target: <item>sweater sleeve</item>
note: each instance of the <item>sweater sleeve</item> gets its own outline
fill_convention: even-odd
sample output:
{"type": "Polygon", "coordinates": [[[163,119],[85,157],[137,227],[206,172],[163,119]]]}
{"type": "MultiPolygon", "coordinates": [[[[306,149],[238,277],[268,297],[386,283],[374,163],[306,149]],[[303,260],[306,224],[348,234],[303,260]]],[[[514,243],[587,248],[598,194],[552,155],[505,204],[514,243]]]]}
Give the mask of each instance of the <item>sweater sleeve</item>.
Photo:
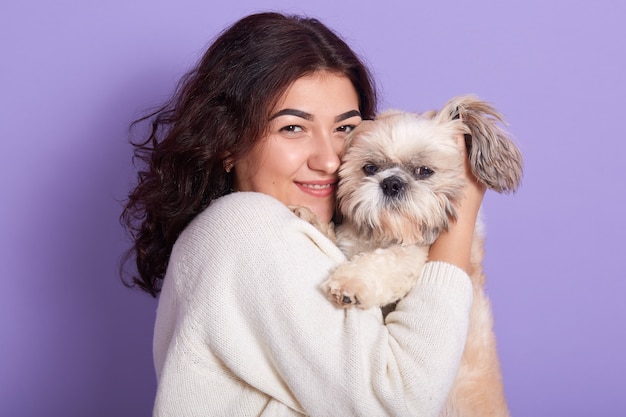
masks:
{"type": "MultiPolygon", "coordinates": [[[[295,411],[313,416],[347,415],[356,416],[436,416],[442,408],[457,371],[466,338],[471,297],[471,284],[466,274],[454,266],[442,263],[428,263],[417,285],[384,322],[379,310],[339,309],[326,299],[319,288],[329,271],[344,259],[339,250],[311,225],[299,219],[283,205],[270,197],[254,193],[236,193],[218,200],[195,219],[180,237],[173,250],[158,309],[154,349],[160,396],[173,397],[161,388],[173,385],[172,381],[195,377],[198,385],[204,376],[219,373],[285,405],[295,411]]],[[[227,397],[224,386],[207,383],[205,398],[214,398],[212,408],[216,398],[227,397]]]]}

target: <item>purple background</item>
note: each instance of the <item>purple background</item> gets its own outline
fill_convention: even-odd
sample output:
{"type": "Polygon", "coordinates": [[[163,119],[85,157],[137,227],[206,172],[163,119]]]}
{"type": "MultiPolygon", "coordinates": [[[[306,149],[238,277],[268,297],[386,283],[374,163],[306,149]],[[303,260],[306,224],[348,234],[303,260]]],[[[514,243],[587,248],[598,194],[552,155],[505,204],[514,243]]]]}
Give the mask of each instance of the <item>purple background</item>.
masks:
{"type": "Polygon", "coordinates": [[[384,2],[317,0],[304,7],[296,1],[238,1],[219,6],[207,1],[176,0],[36,1],[4,1],[0,7],[0,191],[0,416],[148,416],[156,387],[151,356],[151,340],[156,300],[122,286],[116,274],[118,258],[128,243],[118,221],[120,203],[134,179],[127,128],[131,120],[168,97],[179,77],[194,63],[214,35],[242,15],[267,8],[315,15],[339,31],[373,68],[382,93],[382,106],[419,111],[439,107],[452,96],[472,92],[492,102],[505,114],[526,158],[526,172],[522,190],[514,196],[488,195],[485,202],[488,236],[486,264],[507,394],[514,417],[624,415],[626,289],[624,224],[626,139],[624,132],[626,5],[622,0],[585,2],[542,0],[508,1],[424,1],[384,2]]]}

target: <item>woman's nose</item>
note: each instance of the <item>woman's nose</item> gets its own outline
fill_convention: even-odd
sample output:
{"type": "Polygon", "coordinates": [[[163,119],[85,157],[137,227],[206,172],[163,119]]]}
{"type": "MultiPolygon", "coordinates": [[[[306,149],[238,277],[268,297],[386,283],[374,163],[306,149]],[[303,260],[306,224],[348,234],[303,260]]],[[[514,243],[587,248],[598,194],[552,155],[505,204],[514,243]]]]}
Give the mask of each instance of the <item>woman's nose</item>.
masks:
{"type": "Polygon", "coordinates": [[[336,139],[331,135],[325,135],[319,134],[315,139],[315,146],[309,160],[309,166],[312,170],[321,171],[328,174],[334,174],[338,170],[340,163],[340,154],[343,142],[336,139]]]}

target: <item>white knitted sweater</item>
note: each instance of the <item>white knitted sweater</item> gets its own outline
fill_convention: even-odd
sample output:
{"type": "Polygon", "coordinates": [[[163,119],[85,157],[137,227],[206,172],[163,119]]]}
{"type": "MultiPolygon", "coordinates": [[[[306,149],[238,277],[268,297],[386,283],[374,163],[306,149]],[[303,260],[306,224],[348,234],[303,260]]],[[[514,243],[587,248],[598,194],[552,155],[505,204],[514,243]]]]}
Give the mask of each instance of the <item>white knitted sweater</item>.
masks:
{"type": "Polygon", "coordinates": [[[279,201],[259,193],[235,193],[219,199],[192,221],[175,244],[159,300],[154,337],[154,357],[158,383],[154,412],[155,416],[367,416],[438,416],[456,373],[465,342],[471,298],[471,286],[468,275],[448,263],[428,262],[418,284],[384,321],[379,310],[342,309],[334,307],[320,291],[320,285],[332,267],[345,260],[339,249],[308,223],[301,220],[279,201]]]}

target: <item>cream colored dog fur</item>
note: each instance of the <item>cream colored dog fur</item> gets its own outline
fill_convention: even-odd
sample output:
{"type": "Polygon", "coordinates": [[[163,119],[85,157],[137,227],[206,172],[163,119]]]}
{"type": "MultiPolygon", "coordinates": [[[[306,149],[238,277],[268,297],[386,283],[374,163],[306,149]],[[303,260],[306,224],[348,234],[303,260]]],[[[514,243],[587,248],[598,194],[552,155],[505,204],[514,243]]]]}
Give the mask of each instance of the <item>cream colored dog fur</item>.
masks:
{"type": "MultiPolygon", "coordinates": [[[[503,193],[514,192],[522,179],[522,157],[520,151],[501,126],[504,122],[501,114],[488,104],[472,96],[452,98],[439,112],[432,111],[420,115],[406,112],[392,111],[384,113],[374,121],[364,121],[348,136],[339,174],[338,211],[342,219],[336,230],[336,242],[349,260],[335,269],[322,287],[331,300],[343,308],[380,306],[386,314],[394,303],[403,297],[415,283],[427,258],[429,246],[456,216],[455,206],[462,197],[463,155],[458,148],[457,139],[461,134],[465,137],[472,170],[475,176],[491,189],[503,193]]],[[[509,415],[504,395],[499,360],[497,354],[490,302],[484,290],[485,276],[482,269],[483,251],[483,226],[479,218],[472,247],[470,275],[474,290],[467,341],[458,375],[442,415],[448,417],[504,417],[509,415]]],[[[298,214],[313,221],[311,214],[299,209],[298,214]]]]}

